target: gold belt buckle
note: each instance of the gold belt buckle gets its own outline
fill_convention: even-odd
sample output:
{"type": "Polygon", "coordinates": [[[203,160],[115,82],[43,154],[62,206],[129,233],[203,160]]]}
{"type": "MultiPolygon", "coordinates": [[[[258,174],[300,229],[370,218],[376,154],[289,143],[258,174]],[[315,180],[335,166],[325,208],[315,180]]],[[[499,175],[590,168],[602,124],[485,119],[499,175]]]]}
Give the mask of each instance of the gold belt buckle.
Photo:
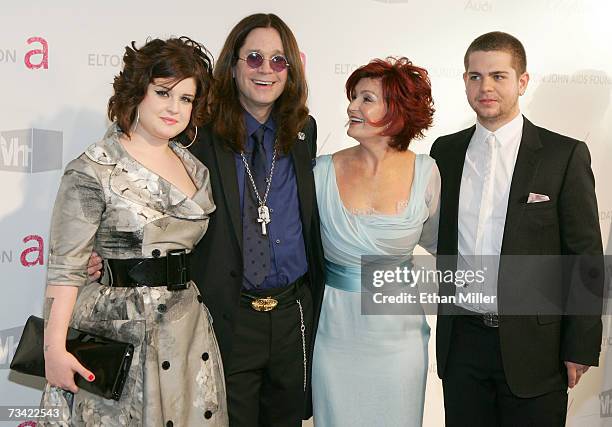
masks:
{"type": "Polygon", "coordinates": [[[269,296],[264,298],[258,298],[251,301],[251,305],[254,310],[262,312],[272,311],[278,304],[277,300],[269,296]]]}

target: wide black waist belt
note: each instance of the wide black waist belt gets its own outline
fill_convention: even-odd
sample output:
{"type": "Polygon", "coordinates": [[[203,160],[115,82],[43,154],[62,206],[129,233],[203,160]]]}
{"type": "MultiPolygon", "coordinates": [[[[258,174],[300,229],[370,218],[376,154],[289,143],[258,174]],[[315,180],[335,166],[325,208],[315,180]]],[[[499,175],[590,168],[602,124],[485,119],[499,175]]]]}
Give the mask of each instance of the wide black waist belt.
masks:
{"type": "Polygon", "coordinates": [[[191,254],[183,250],[170,250],[165,257],[134,259],[107,259],[112,278],[111,286],[118,287],[126,287],[147,286],[151,287],[162,286],[166,286],[170,290],[182,290],[187,288],[187,283],[191,280],[190,271],[190,262],[191,254]]]}
{"type": "Polygon", "coordinates": [[[243,290],[241,293],[241,301],[257,311],[270,311],[276,308],[281,308],[296,302],[296,297],[300,289],[307,281],[307,275],[302,276],[292,283],[283,288],[277,288],[266,290],[256,291],[247,291],[243,290]]]}

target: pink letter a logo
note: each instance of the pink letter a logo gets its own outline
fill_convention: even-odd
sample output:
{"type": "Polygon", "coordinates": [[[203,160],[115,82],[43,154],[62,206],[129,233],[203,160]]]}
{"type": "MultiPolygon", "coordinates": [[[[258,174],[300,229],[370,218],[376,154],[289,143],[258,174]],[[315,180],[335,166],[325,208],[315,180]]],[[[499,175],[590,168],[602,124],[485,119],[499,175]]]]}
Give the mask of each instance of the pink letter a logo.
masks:
{"type": "Polygon", "coordinates": [[[21,264],[26,267],[30,267],[38,264],[40,265],[44,265],[44,243],[42,237],[38,235],[29,235],[23,238],[23,242],[27,243],[31,241],[35,241],[37,245],[27,248],[22,251],[20,258],[21,264]],[[28,254],[37,254],[35,259],[28,260],[28,254]]]}
{"type": "Polygon", "coordinates": [[[41,68],[48,69],[48,43],[44,38],[40,37],[32,37],[27,40],[28,45],[37,42],[42,45],[42,49],[34,49],[29,51],[25,54],[24,61],[25,65],[30,69],[37,69],[41,68]],[[39,64],[33,64],[31,61],[31,57],[34,55],[42,55],[42,58],[39,64]]]}

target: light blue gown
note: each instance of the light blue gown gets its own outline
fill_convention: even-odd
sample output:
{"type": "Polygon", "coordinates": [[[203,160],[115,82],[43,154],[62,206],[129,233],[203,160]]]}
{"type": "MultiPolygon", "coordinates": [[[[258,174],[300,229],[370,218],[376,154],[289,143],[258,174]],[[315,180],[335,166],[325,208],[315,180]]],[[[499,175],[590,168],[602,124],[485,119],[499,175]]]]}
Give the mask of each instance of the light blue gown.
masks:
{"type": "Polygon", "coordinates": [[[386,215],[373,212],[351,212],[344,207],[339,194],[332,157],[328,155],[319,157],[314,171],[323,245],[326,259],[326,286],[315,343],[312,380],[313,384],[314,423],[316,427],[421,426],[428,366],[428,344],[430,330],[424,315],[361,315],[360,255],[411,255],[417,243],[432,253],[436,247],[439,210],[440,176],[434,160],[426,155],[417,155],[410,199],[398,208],[398,215],[386,215]]]}

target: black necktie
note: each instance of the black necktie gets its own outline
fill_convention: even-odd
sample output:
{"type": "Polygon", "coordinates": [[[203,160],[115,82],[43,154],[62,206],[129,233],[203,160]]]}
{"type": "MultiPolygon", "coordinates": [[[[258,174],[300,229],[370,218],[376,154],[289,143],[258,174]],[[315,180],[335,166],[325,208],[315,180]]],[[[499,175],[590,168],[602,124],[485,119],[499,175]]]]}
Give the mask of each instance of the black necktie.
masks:
{"type": "Polygon", "coordinates": [[[267,167],[266,169],[267,160],[264,142],[265,126],[261,125],[253,134],[253,138],[255,143],[251,158],[250,166],[260,197],[263,199],[266,187],[266,183],[267,167]]]}
{"type": "MultiPolygon", "coordinates": [[[[245,173],[243,217],[243,249],[244,277],[251,283],[255,285],[261,284],[270,270],[270,253],[268,236],[262,234],[261,223],[257,222],[259,205],[249,176],[245,173]]],[[[267,187],[266,179],[267,175],[266,168],[267,159],[264,144],[265,127],[261,125],[253,135],[254,145],[249,166],[262,201],[267,187]]]]}

